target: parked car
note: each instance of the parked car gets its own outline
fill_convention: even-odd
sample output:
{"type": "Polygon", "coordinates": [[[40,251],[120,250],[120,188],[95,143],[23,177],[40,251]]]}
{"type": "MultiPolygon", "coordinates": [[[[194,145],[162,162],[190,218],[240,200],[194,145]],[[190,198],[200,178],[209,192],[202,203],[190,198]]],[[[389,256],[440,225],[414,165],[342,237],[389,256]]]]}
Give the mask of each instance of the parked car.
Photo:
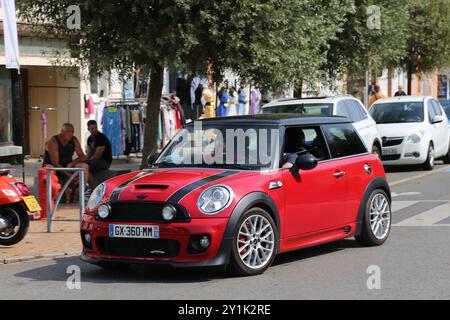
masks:
{"type": "Polygon", "coordinates": [[[433,170],[435,159],[443,159],[445,163],[450,163],[450,151],[449,153],[450,140],[447,116],[439,102],[432,97],[413,97],[407,96],[379,100],[374,104],[370,110],[372,116],[378,124],[378,128],[383,140],[383,151],[382,160],[385,165],[406,165],[421,164],[425,170],[433,170]]]}
{"type": "Polygon", "coordinates": [[[97,187],[91,197],[82,222],[81,235],[83,246],[82,259],[105,268],[136,264],[166,264],[178,267],[208,267],[227,266],[229,270],[240,275],[253,275],[263,273],[272,263],[276,254],[355,236],[358,241],[369,246],[382,245],[388,237],[391,226],[391,195],[382,164],[377,156],[369,153],[354,127],[347,119],[339,117],[300,117],[292,115],[255,115],[204,120],[187,126],[178,133],[160,155],[149,157],[150,169],[113,178],[97,187]],[[295,160],[289,163],[291,168],[282,168],[293,155],[295,160]]]}
{"type": "Polygon", "coordinates": [[[351,121],[366,145],[367,149],[381,157],[381,150],[382,144],[381,137],[377,129],[376,123],[372,118],[367,110],[359,100],[350,95],[339,95],[331,97],[296,99],[298,98],[289,99],[285,99],[274,101],[265,105],[261,109],[261,113],[265,114],[290,113],[294,113],[304,115],[334,115],[348,117],[351,121]]]}

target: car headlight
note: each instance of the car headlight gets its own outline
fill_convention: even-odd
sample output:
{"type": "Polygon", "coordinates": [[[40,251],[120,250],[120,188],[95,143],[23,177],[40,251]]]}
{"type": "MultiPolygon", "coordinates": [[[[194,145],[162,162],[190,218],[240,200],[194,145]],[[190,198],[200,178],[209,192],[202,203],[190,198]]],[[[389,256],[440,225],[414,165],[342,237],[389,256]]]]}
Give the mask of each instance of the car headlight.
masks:
{"type": "Polygon", "coordinates": [[[407,141],[411,143],[417,144],[421,142],[422,140],[421,136],[417,134],[413,134],[409,136],[407,141]]]}
{"type": "Polygon", "coordinates": [[[202,192],[198,199],[197,204],[198,208],[203,214],[208,215],[214,215],[219,213],[225,209],[231,204],[233,197],[233,192],[231,188],[227,186],[223,185],[218,185],[209,188],[202,192]]]}
{"type": "Polygon", "coordinates": [[[106,185],[103,183],[96,188],[95,188],[90,197],[87,205],[87,209],[90,211],[94,210],[98,205],[102,199],[105,193],[106,189],[106,185]]]}

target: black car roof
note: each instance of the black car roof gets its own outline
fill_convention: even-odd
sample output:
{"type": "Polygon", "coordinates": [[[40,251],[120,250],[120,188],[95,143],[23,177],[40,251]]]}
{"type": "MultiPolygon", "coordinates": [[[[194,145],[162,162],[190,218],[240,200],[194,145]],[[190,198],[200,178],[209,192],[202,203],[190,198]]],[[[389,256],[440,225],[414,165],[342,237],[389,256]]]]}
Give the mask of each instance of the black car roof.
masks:
{"type": "Polygon", "coordinates": [[[197,120],[205,123],[216,124],[225,124],[229,123],[246,125],[250,124],[271,125],[312,125],[329,124],[352,123],[347,117],[333,116],[302,115],[296,114],[257,114],[255,115],[234,116],[226,117],[220,117],[197,120]]]}

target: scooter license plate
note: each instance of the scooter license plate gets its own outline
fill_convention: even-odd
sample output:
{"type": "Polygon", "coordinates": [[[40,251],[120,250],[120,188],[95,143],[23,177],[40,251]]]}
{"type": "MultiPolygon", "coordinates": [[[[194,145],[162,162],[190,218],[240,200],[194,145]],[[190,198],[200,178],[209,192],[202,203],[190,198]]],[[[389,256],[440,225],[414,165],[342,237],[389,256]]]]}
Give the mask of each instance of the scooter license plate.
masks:
{"type": "Polygon", "coordinates": [[[41,211],[42,209],[39,204],[37,200],[34,196],[26,196],[28,197],[23,197],[23,200],[29,212],[34,212],[41,211]]]}

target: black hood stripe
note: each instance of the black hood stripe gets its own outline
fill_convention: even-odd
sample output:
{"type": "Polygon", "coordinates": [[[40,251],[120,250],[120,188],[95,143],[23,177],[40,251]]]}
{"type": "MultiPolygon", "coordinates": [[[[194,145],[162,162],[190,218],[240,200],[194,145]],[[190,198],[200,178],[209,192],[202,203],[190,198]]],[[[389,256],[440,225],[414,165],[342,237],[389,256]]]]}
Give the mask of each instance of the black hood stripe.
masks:
{"type": "Polygon", "coordinates": [[[172,203],[177,203],[188,194],[194,190],[207,184],[214,181],[227,177],[240,173],[239,171],[224,171],[224,172],[214,175],[207,177],[192,183],[178,190],[174,193],[168,198],[167,202],[172,203]]]}
{"type": "Polygon", "coordinates": [[[147,169],[147,171],[139,173],[139,174],[132,178],[125,181],[120,185],[116,188],[115,188],[110,197],[110,201],[117,201],[119,198],[121,192],[125,187],[131,183],[153,173],[153,171],[148,171],[147,169]]]}

